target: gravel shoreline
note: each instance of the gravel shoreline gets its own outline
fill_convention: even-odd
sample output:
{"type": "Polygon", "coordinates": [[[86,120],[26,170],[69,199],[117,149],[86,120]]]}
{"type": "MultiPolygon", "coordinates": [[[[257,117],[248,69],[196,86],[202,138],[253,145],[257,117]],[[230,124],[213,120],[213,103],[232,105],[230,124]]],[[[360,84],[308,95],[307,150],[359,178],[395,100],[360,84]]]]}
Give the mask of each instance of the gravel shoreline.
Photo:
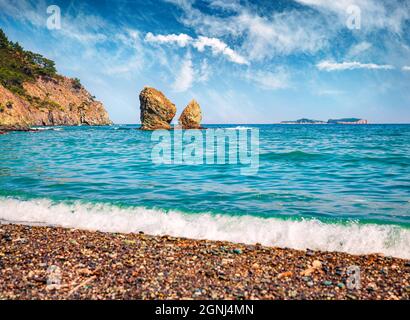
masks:
{"type": "Polygon", "coordinates": [[[55,227],[46,227],[0,224],[0,299],[327,299],[410,299],[410,261],[375,254],[357,256],[344,253],[293,250],[253,245],[237,244],[219,241],[196,240],[164,236],[151,236],[143,234],[124,234],[96,232],[55,227]],[[350,277],[346,272],[350,266],[360,266],[361,289],[348,289],[350,277]]]}

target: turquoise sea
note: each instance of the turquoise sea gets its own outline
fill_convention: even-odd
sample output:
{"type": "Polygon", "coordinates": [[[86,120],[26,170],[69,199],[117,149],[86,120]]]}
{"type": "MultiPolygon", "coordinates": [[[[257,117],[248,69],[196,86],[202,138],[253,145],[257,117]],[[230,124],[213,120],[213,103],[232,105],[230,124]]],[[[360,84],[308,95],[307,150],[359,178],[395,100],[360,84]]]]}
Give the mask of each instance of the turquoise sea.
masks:
{"type": "Polygon", "coordinates": [[[153,234],[168,234],[187,237],[226,240],[249,243],[259,242],[264,244],[285,247],[343,251],[354,253],[380,252],[389,255],[410,258],[410,125],[208,125],[207,128],[228,128],[236,131],[259,128],[260,151],[258,173],[250,176],[240,175],[240,164],[194,165],[152,164],[150,151],[157,142],[151,141],[151,132],[136,131],[137,125],[114,125],[103,127],[59,127],[33,132],[15,132],[0,136],[0,221],[55,225],[107,231],[134,232],[142,231],[153,234]]]}

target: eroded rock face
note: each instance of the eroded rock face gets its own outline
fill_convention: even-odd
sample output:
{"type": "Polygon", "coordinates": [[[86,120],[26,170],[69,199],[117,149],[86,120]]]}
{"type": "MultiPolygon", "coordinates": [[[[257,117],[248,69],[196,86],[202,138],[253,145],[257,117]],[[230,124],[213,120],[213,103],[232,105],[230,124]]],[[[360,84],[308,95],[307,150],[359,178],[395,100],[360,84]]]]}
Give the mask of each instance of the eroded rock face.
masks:
{"type": "Polygon", "coordinates": [[[179,124],[182,128],[183,129],[201,129],[202,114],[201,109],[198,103],[194,100],[192,100],[185,108],[180,116],[179,120],[179,124]]]}
{"type": "Polygon", "coordinates": [[[176,108],[174,104],[168,99],[167,99],[163,93],[153,88],[149,87],[145,87],[141,92],[139,96],[140,102],[140,111],[141,129],[143,130],[172,129],[170,124],[176,113],[176,108]]]}
{"type": "Polygon", "coordinates": [[[104,125],[111,124],[108,114],[101,102],[97,101],[82,87],[74,87],[72,78],[60,77],[58,79],[40,78],[34,83],[28,82],[23,85],[26,92],[26,98],[13,93],[0,84],[0,127],[7,128],[27,128],[32,126],[74,125],[104,125]]]}

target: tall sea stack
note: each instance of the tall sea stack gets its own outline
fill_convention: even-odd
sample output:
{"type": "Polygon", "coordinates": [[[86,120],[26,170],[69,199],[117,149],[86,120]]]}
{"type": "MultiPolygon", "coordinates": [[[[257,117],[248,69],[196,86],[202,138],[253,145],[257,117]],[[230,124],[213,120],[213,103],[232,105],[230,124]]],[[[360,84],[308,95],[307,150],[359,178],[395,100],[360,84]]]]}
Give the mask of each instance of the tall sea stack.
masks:
{"type": "Polygon", "coordinates": [[[168,130],[172,128],[170,124],[176,113],[176,108],[174,104],[168,99],[167,99],[163,93],[153,88],[149,87],[144,87],[139,96],[140,104],[140,110],[141,130],[151,130],[164,129],[168,130]]]}

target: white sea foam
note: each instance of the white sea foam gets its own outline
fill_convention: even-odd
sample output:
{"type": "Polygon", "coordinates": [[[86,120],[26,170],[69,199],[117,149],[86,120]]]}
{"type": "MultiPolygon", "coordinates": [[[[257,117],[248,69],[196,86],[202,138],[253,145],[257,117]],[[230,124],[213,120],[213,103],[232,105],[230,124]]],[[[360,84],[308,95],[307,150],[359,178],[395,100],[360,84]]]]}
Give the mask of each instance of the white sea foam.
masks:
{"type": "Polygon", "coordinates": [[[227,130],[247,130],[252,129],[251,127],[238,126],[234,127],[224,128],[227,130]]]}
{"type": "Polygon", "coordinates": [[[31,130],[38,131],[61,131],[62,129],[63,128],[49,127],[34,127],[30,128],[31,130]]]}
{"type": "Polygon", "coordinates": [[[329,224],[314,220],[291,221],[272,218],[266,219],[248,216],[234,216],[203,214],[186,214],[175,211],[166,212],[139,207],[133,208],[120,208],[115,206],[102,204],[87,204],[76,202],[72,204],[60,203],[53,203],[48,200],[36,200],[24,201],[8,198],[0,198],[0,220],[15,223],[49,225],[83,229],[126,233],[142,231],[154,235],[169,235],[200,239],[223,240],[253,244],[257,242],[267,245],[290,248],[348,252],[354,254],[377,253],[410,259],[410,230],[396,226],[352,223],[347,225],[335,224],[329,224]]]}

